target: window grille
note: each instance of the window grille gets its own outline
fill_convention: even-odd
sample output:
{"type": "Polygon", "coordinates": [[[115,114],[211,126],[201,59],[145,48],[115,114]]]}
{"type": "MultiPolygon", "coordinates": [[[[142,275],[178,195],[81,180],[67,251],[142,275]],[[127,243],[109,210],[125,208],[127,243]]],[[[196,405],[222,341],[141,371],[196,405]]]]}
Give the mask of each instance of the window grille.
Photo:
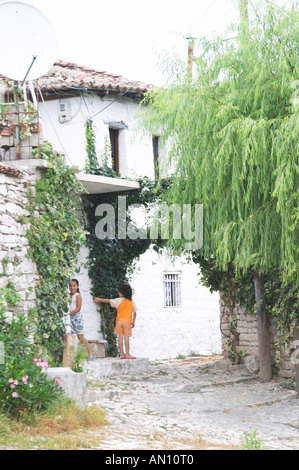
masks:
{"type": "Polygon", "coordinates": [[[164,273],[163,277],[164,291],[164,308],[171,307],[181,307],[181,273],[164,273]]]}

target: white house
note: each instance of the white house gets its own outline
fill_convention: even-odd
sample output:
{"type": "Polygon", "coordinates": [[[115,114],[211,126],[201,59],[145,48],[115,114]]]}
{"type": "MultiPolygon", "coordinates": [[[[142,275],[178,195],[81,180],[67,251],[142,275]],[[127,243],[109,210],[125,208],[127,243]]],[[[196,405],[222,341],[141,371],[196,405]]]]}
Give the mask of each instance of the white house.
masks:
{"type": "MultiPolygon", "coordinates": [[[[80,178],[87,190],[94,193],[130,189],[138,186],[134,180],[139,176],[145,176],[154,179],[161,167],[161,161],[166,157],[159,146],[159,137],[146,134],[141,126],[139,117],[142,110],[140,103],[149,86],[143,83],[125,79],[121,76],[58,60],[49,73],[38,80],[35,87],[44,139],[50,142],[56,150],[64,154],[67,163],[80,169],[80,178]],[[87,155],[85,129],[87,120],[91,120],[96,137],[97,156],[103,155],[106,142],[111,145],[114,169],[129,180],[108,179],[83,174],[87,155]]],[[[131,352],[137,356],[149,357],[151,360],[171,358],[192,353],[204,354],[221,353],[221,345],[219,297],[198,283],[198,267],[182,258],[176,258],[173,263],[166,253],[159,255],[149,249],[141,258],[131,280],[138,309],[136,327],[133,333],[131,352]]],[[[88,256],[88,249],[84,248],[80,255],[81,272],[75,276],[79,281],[83,299],[83,310],[85,325],[85,336],[90,340],[102,340],[98,307],[94,304],[90,293],[91,282],[84,264],[88,256]]]]}

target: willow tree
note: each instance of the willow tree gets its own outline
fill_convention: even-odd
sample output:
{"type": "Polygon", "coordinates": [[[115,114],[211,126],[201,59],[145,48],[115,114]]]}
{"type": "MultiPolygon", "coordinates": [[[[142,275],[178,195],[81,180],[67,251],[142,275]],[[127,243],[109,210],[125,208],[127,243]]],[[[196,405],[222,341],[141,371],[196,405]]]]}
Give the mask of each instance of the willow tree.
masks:
{"type": "Polygon", "coordinates": [[[295,87],[298,74],[296,32],[296,5],[284,10],[266,2],[250,4],[249,18],[245,29],[244,24],[234,26],[226,36],[210,40],[203,38],[199,41],[200,55],[195,61],[193,77],[180,70],[174,82],[167,87],[153,91],[147,98],[148,106],[144,121],[148,129],[155,133],[161,133],[169,148],[169,164],[172,169],[174,181],[172,187],[164,197],[170,203],[203,204],[204,215],[203,232],[203,245],[199,253],[206,259],[215,259],[219,269],[224,271],[233,263],[236,274],[253,271],[256,294],[260,365],[260,376],[262,380],[271,380],[272,372],[267,313],[264,305],[263,284],[263,275],[279,267],[287,278],[298,279],[298,107],[295,87]]]}

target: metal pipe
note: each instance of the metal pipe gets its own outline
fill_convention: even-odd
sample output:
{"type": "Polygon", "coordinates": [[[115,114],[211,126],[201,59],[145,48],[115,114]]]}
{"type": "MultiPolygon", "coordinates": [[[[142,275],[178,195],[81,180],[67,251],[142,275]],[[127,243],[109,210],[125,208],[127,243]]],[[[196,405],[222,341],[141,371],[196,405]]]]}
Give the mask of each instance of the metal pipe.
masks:
{"type": "Polygon", "coordinates": [[[16,149],[16,154],[17,160],[21,159],[20,140],[20,131],[19,112],[19,102],[18,85],[17,81],[14,81],[14,95],[15,109],[16,107],[15,114],[15,129],[16,149]]]}
{"type": "Polygon", "coordinates": [[[23,80],[22,85],[23,86],[30,71],[37,57],[36,55],[33,55],[33,59],[29,68],[28,69],[28,70],[23,80]]]}

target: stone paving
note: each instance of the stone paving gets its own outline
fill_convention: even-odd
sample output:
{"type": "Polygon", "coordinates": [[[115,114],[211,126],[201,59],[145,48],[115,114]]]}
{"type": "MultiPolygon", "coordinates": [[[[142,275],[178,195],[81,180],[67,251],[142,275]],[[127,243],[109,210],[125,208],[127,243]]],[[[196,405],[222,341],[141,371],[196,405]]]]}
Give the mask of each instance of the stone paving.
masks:
{"type": "Polygon", "coordinates": [[[239,448],[245,435],[257,429],[257,436],[261,441],[262,449],[277,450],[299,450],[299,394],[295,391],[283,387],[280,379],[274,378],[270,383],[262,383],[257,376],[250,375],[245,366],[230,366],[229,362],[220,357],[213,358],[191,358],[179,361],[165,361],[155,364],[151,364],[147,372],[129,376],[107,377],[89,381],[88,396],[89,404],[97,404],[107,410],[107,418],[109,422],[99,448],[105,450],[132,450],[136,449],[175,450],[188,449],[192,450],[204,448],[210,449],[239,448]]]}

